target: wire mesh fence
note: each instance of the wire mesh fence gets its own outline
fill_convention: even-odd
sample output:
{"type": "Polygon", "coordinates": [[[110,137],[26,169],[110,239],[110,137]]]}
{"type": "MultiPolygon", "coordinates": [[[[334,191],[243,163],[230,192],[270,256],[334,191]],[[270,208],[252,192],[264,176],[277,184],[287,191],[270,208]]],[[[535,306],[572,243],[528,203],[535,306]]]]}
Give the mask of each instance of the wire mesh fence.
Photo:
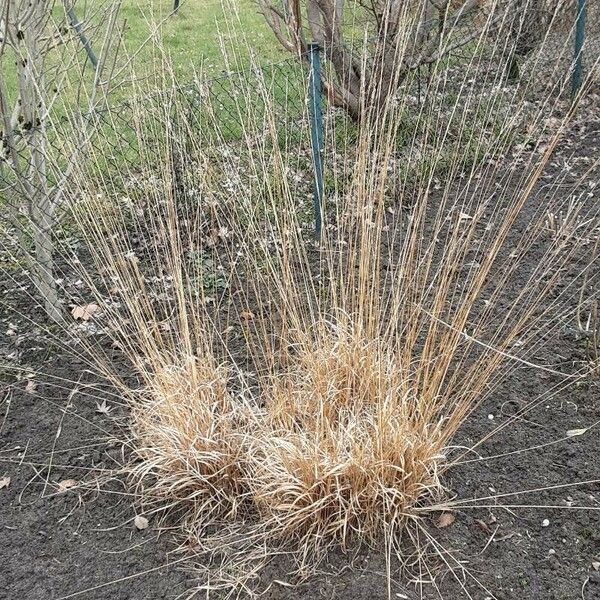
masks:
{"type": "MultiPolygon", "coordinates": [[[[212,79],[192,82],[143,100],[144,119],[140,119],[140,101],[126,102],[97,111],[93,115],[61,120],[42,129],[48,162],[44,171],[48,187],[64,184],[73,166],[69,159],[83,123],[92,123],[93,134],[88,140],[85,153],[78,161],[83,163],[90,154],[108,170],[137,169],[151,152],[140,147],[140,139],[147,145],[162,135],[158,127],[153,131],[151,114],[157,112],[156,124],[164,118],[165,106],[172,105],[171,125],[173,129],[202,137],[205,147],[233,146],[242,140],[247,143],[249,136],[274,138],[280,144],[295,147],[310,154],[310,117],[308,108],[309,70],[308,56],[300,56],[269,65],[226,74],[212,79]]],[[[514,18],[491,21],[492,17],[482,9],[472,12],[452,29],[446,41],[448,50],[443,59],[419,64],[408,70],[396,93],[407,112],[405,134],[407,139],[414,135],[415,117],[432,94],[444,95],[449,106],[460,96],[472,98],[518,84],[519,92],[506,97],[519,102],[546,98],[550,94],[569,94],[578,67],[581,81],[598,81],[598,57],[600,53],[600,0],[566,0],[558,10],[544,2],[527,2],[527,11],[515,13],[514,18]],[[480,34],[485,25],[488,32],[484,40],[480,34]]],[[[0,192],[5,202],[18,204],[21,192],[14,176],[14,160],[20,160],[26,171],[32,164],[32,147],[28,140],[39,131],[19,131],[17,146],[9,153],[5,141],[0,171],[0,192]]],[[[325,127],[334,122],[344,123],[343,132],[353,130],[351,120],[323,95],[325,127]]],[[[325,48],[323,52],[323,73],[333,81],[335,77],[325,48]]]]}

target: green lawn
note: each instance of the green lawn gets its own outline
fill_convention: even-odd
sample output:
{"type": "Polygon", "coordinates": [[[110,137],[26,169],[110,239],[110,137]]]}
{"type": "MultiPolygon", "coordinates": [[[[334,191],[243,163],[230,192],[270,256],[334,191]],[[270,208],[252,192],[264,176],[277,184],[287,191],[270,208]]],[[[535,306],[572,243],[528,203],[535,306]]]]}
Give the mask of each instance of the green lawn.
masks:
{"type": "Polygon", "coordinates": [[[121,15],[127,22],[125,45],[129,53],[142,49],[136,59],[136,66],[141,70],[151,64],[155,52],[152,43],[144,44],[152,31],[157,31],[164,48],[169,54],[179,77],[191,76],[192,68],[201,68],[209,75],[217,74],[225,67],[222,46],[230,53],[234,50],[237,55],[237,69],[249,63],[249,52],[253,53],[259,62],[267,63],[281,58],[282,54],[262,15],[258,14],[257,0],[236,0],[237,12],[224,5],[221,0],[182,0],[177,14],[171,15],[174,0],[123,0],[121,15]]]}
{"type": "MultiPolygon", "coordinates": [[[[230,65],[234,70],[243,69],[250,64],[251,53],[260,64],[267,64],[280,59],[284,56],[262,16],[258,12],[257,0],[235,0],[235,11],[218,0],[181,0],[178,13],[172,14],[173,0],[122,0],[120,21],[126,23],[123,42],[125,50],[119,57],[119,63],[127,63],[127,56],[132,57],[128,73],[141,80],[158,72],[155,67],[162,58],[161,48],[168,54],[178,79],[182,84],[192,79],[194,70],[201,70],[207,78],[220,74],[226,67],[228,61],[224,59],[223,50],[230,55],[230,65]]],[[[16,58],[8,50],[0,67],[4,70],[10,101],[14,99],[17,86],[15,73],[11,66],[16,58]]],[[[49,70],[61,60],[60,52],[56,51],[48,58],[49,70]]],[[[65,86],[63,100],[66,105],[72,105],[74,94],[65,86]]],[[[98,54],[102,39],[90,36],[91,46],[98,54]]],[[[84,19],[83,2],[77,12],[80,19],[84,19]]],[[[121,89],[116,100],[127,94],[127,89],[121,89]]],[[[73,69],[75,82],[79,74],[79,69],[73,69]]],[[[56,11],[59,19],[63,9],[57,6],[56,11]]],[[[81,46],[81,58],[86,58],[81,46]]],[[[85,72],[91,76],[89,65],[85,72]]]]}

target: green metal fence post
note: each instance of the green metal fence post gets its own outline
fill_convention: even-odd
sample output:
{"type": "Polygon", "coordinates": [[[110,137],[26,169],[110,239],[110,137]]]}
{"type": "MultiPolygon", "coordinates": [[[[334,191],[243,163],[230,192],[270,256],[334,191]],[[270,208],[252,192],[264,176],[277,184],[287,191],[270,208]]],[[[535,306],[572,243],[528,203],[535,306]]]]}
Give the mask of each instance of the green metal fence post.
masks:
{"type": "Polygon", "coordinates": [[[322,110],[321,87],[321,68],[320,47],[318,43],[310,43],[309,48],[310,72],[309,77],[309,105],[312,154],[314,171],[314,204],[315,236],[321,237],[323,192],[324,188],[323,181],[323,142],[324,138],[322,110]]]}
{"type": "Polygon", "coordinates": [[[93,68],[96,69],[98,65],[98,61],[83,30],[80,22],[72,6],[67,9],[67,14],[70,21],[71,25],[79,37],[82,45],[85,50],[93,68]]]}
{"type": "Polygon", "coordinates": [[[575,40],[575,54],[574,67],[572,79],[572,97],[575,98],[578,94],[581,88],[582,83],[583,59],[583,49],[585,38],[586,14],[586,0],[578,0],[577,5],[577,14],[575,40]]]}

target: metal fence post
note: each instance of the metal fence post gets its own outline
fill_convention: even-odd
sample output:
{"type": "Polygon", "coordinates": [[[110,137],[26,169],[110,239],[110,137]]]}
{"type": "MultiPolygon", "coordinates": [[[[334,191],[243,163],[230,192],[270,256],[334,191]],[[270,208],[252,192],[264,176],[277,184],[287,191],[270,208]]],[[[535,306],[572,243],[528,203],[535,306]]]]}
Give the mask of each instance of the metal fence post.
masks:
{"type": "Polygon", "coordinates": [[[575,57],[573,74],[572,79],[572,95],[574,99],[577,96],[581,88],[582,83],[583,59],[583,49],[585,38],[586,14],[586,0],[578,0],[577,5],[577,14],[575,38],[575,57]]]}
{"type": "Polygon", "coordinates": [[[323,142],[324,138],[321,93],[321,70],[320,47],[318,43],[310,43],[309,48],[310,72],[309,77],[309,105],[312,154],[314,171],[314,205],[315,235],[320,238],[322,222],[322,206],[324,186],[323,181],[323,142]]]}
{"type": "Polygon", "coordinates": [[[98,61],[83,30],[80,22],[72,6],[67,9],[67,14],[70,21],[71,25],[79,37],[82,45],[85,50],[93,68],[96,69],[98,65],[98,61]]]}

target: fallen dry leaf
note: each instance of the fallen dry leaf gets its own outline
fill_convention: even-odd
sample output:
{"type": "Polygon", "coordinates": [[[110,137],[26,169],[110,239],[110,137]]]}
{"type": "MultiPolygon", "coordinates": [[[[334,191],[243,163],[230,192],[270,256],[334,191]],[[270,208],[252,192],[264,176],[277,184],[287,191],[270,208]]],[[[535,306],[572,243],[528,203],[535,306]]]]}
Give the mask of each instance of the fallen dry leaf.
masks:
{"type": "Polygon", "coordinates": [[[486,523],[482,520],[477,519],[475,522],[478,527],[484,532],[490,535],[492,534],[492,531],[488,524],[486,523]]]}
{"type": "Polygon", "coordinates": [[[25,388],[25,392],[32,395],[36,393],[37,389],[37,384],[34,380],[30,379],[27,384],[25,388]]]}
{"type": "Polygon", "coordinates": [[[439,516],[437,523],[437,528],[444,528],[449,526],[453,524],[456,518],[454,514],[449,512],[444,512],[439,516]]]}
{"type": "Polygon", "coordinates": [[[134,520],[134,524],[137,529],[139,530],[143,530],[147,528],[149,524],[147,519],[141,515],[137,515],[134,520]]]}
{"type": "Polygon", "coordinates": [[[554,117],[550,117],[545,120],[545,126],[549,128],[550,129],[556,129],[560,127],[562,123],[562,120],[554,117]]]}
{"type": "Polygon", "coordinates": [[[105,398],[101,403],[96,402],[96,412],[102,414],[108,415],[112,409],[112,407],[110,407],[107,403],[105,398]]]}
{"type": "Polygon", "coordinates": [[[580,436],[586,433],[588,429],[574,429],[566,432],[566,436],[569,437],[573,437],[580,436]]]}
{"type": "Polygon", "coordinates": [[[96,313],[100,311],[100,307],[96,304],[91,304],[76,306],[72,309],[71,313],[75,320],[89,321],[96,313]]]}
{"type": "Polygon", "coordinates": [[[600,571],[600,561],[594,561],[593,563],[592,561],[592,566],[595,571],[600,571]]]}
{"type": "Polygon", "coordinates": [[[63,493],[67,491],[69,489],[76,486],[77,482],[75,480],[71,479],[66,479],[68,480],[63,480],[58,483],[58,493],[63,493]]]}
{"type": "Polygon", "coordinates": [[[241,319],[242,319],[247,322],[255,318],[255,315],[250,311],[242,311],[240,314],[241,319]]]}
{"type": "Polygon", "coordinates": [[[5,477],[0,478],[0,489],[7,488],[9,487],[11,480],[11,478],[7,476],[3,476],[5,477]]]}

